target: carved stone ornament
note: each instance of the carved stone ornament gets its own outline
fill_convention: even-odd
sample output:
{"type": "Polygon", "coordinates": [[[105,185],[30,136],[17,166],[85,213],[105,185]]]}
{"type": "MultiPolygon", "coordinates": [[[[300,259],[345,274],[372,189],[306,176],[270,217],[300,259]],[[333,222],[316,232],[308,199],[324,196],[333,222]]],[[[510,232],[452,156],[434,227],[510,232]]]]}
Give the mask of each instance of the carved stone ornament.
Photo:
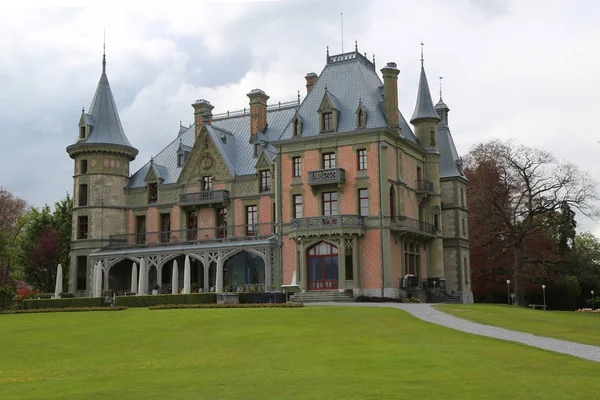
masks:
{"type": "Polygon", "coordinates": [[[214,162],[213,158],[211,157],[209,153],[204,153],[201,160],[201,165],[204,170],[208,170],[209,169],[213,166],[214,162]]]}

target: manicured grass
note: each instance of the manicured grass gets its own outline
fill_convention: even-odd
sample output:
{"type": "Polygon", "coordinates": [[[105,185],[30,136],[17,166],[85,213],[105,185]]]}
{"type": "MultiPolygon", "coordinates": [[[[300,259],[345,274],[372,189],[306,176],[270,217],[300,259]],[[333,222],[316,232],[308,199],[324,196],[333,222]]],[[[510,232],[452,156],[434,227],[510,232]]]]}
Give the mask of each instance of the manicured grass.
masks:
{"type": "Polygon", "coordinates": [[[135,309],[113,312],[0,315],[0,399],[125,399],[129,400],[176,399],[378,399],[414,398],[419,399],[569,399],[596,398],[600,390],[600,364],[502,341],[462,333],[420,321],[399,310],[351,307],[306,307],[293,309],[187,309],[156,311],[135,309]]]}
{"type": "Polygon", "coordinates": [[[546,311],[503,305],[492,305],[484,304],[462,305],[445,304],[434,307],[439,310],[461,318],[484,324],[491,325],[513,330],[530,333],[536,335],[571,341],[586,344],[600,346],[600,315],[596,314],[556,311],[546,311]]]}

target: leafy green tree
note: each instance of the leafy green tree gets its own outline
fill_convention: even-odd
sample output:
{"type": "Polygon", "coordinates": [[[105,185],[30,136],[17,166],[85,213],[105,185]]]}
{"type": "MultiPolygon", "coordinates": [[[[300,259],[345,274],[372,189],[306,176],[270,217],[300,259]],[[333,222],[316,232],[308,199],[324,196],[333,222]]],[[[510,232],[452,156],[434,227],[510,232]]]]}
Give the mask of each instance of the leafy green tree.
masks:
{"type": "Polygon", "coordinates": [[[25,214],[28,207],[26,202],[22,199],[15,196],[10,192],[0,187],[0,286],[12,284],[13,279],[18,263],[18,240],[22,232],[26,222],[25,214]]]}

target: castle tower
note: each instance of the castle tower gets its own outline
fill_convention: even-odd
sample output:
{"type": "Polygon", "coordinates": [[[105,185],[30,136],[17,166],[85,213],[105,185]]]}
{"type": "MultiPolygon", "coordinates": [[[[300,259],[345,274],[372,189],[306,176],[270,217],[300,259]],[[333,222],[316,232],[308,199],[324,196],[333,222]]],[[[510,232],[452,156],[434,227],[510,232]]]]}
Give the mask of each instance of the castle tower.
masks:
{"type": "Polygon", "coordinates": [[[69,292],[73,293],[78,291],[87,293],[91,288],[91,266],[89,255],[107,245],[109,236],[115,234],[123,234],[127,232],[127,218],[125,193],[124,189],[129,180],[129,165],[139,152],[129,142],[124,132],[106,73],[106,57],[104,53],[102,63],[102,73],[93,99],[87,114],[83,109],[78,125],[78,136],[76,142],[65,149],[74,162],[73,227],[69,288],[69,292]]]}
{"type": "Polygon", "coordinates": [[[458,154],[449,128],[448,115],[450,108],[444,103],[440,89],[440,99],[435,108],[440,118],[440,122],[438,126],[438,147],[440,151],[440,183],[442,191],[443,253],[447,292],[455,292],[459,294],[463,303],[473,303],[473,296],[471,290],[469,239],[467,211],[467,187],[468,181],[462,168],[462,161],[458,154]]]}
{"type": "Polygon", "coordinates": [[[411,121],[415,129],[415,134],[425,150],[424,163],[422,175],[417,177],[415,184],[417,192],[421,194],[419,208],[420,219],[437,227],[439,233],[437,237],[431,240],[429,246],[429,277],[436,278],[444,278],[443,249],[441,211],[441,195],[439,161],[440,155],[437,142],[437,130],[440,119],[434,108],[423,64],[423,58],[421,58],[421,70],[416,105],[411,121]]]}

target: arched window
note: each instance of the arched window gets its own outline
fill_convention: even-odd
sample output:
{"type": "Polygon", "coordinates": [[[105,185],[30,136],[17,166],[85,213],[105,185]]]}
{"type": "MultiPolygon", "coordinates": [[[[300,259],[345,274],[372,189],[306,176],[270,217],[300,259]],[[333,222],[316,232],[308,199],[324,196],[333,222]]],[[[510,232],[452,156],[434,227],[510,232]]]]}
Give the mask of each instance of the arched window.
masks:
{"type": "Polygon", "coordinates": [[[320,290],[337,289],[339,285],[339,276],[338,249],[334,246],[325,242],[319,242],[309,249],[307,256],[308,290],[320,290]]]}

